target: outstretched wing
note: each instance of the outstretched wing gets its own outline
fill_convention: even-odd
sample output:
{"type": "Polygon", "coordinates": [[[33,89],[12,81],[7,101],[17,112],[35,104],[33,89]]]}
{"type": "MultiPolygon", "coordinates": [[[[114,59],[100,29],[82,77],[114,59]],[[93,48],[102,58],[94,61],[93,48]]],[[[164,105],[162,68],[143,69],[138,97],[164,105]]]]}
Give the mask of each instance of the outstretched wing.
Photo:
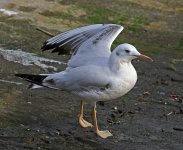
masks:
{"type": "Polygon", "coordinates": [[[93,59],[95,57],[107,57],[109,56],[111,52],[110,48],[111,48],[112,43],[118,35],[123,29],[124,28],[120,25],[112,24],[94,24],[96,25],[92,25],[79,28],[64,32],[46,41],[42,47],[43,51],[47,50],[52,49],[52,52],[58,52],[58,54],[70,54],[72,55],[71,59],[79,59],[86,56],[86,58],[89,57],[93,59]]]}

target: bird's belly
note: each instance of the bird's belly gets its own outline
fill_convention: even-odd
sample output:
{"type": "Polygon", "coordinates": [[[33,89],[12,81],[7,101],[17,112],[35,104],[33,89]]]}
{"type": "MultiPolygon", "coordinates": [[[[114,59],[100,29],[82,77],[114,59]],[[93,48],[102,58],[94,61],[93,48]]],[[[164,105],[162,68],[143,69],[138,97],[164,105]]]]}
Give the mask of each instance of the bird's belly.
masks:
{"type": "Polygon", "coordinates": [[[88,102],[103,101],[113,99],[112,97],[113,93],[112,95],[113,92],[111,90],[107,89],[108,90],[92,90],[86,91],[74,92],[72,93],[80,97],[84,100],[88,102]]]}
{"type": "Polygon", "coordinates": [[[120,82],[114,86],[112,86],[112,87],[101,90],[95,89],[85,91],[75,92],[72,93],[80,97],[87,102],[91,102],[100,101],[104,101],[116,99],[124,95],[131,90],[134,86],[136,82],[136,81],[130,83],[128,82],[122,81],[124,82],[120,82]]]}

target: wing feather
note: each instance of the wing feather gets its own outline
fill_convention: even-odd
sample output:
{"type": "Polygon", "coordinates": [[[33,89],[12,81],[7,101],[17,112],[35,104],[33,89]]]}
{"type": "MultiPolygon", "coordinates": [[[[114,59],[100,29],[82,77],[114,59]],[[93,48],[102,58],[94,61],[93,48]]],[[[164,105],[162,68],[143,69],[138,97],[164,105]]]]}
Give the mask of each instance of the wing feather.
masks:
{"type": "MultiPolygon", "coordinates": [[[[80,48],[83,45],[96,45],[97,43],[101,43],[102,45],[102,42],[98,42],[101,40],[106,41],[108,42],[107,47],[108,45],[107,49],[110,49],[110,47],[112,43],[119,33],[122,31],[123,27],[119,25],[111,24],[94,24],[96,25],[92,25],[75,29],[68,31],[67,31],[56,36],[51,38],[45,42],[42,48],[43,51],[47,50],[52,49],[52,52],[57,52],[60,54],[65,54],[63,53],[72,54],[76,54],[76,53],[80,48]],[[92,42],[86,42],[90,39],[92,39],[92,42]]],[[[104,44],[105,48],[106,46],[106,42],[104,44]]]]}

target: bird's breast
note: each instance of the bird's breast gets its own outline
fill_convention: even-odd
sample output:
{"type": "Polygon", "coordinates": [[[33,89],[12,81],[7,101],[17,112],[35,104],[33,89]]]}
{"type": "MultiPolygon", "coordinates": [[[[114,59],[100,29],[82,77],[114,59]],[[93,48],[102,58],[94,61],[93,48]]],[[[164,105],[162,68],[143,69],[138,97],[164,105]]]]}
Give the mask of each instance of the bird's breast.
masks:
{"type": "Polygon", "coordinates": [[[120,97],[127,93],[134,87],[137,80],[137,75],[136,71],[132,65],[130,66],[132,67],[127,68],[129,69],[122,72],[122,73],[118,75],[119,76],[114,79],[116,80],[111,83],[113,83],[111,87],[111,90],[115,92],[113,94],[117,96],[115,97],[120,97]]]}

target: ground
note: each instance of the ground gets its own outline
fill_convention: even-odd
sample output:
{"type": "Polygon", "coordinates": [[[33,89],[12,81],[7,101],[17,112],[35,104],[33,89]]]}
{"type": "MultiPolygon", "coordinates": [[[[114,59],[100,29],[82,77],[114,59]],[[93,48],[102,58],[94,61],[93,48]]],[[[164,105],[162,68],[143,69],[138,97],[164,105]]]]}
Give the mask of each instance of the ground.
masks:
{"type": "MultiPolygon", "coordinates": [[[[182,150],[183,144],[183,96],[182,92],[183,86],[183,32],[182,28],[183,24],[182,20],[183,6],[182,0],[167,1],[165,0],[118,0],[114,1],[110,0],[102,0],[94,2],[85,0],[71,0],[63,1],[45,0],[24,2],[24,0],[1,0],[0,7],[1,8],[18,12],[18,15],[12,16],[7,16],[0,12],[0,48],[16,50],[21,49],[22,51],[34,53],[38,56],[61,61],[66,62],[68,56],[64,56],[50,55],[50,52],[42,53],[40,49],[43,42],[51,37],[35,29],[39,27],[55,35],[63,31],[73,28],[90,24],[99,23],[113,23],[122,24],[125,28],[113,45],[113,48],[120,43],[128,42],[133,44],[139,51],[152,57],[155,62],[143,62],[135,61],[133,62],[138,74],[138,81],[134,89],[124,96],[115,101],[99,102],[97,106],[98,119],[100,128],[110,130],[114,136],[107,139],[101,139],[95,136],[93,132],[93,128],[87,129],[83,129],[79,126],[77,117],[79,110],[80,99],[65,92],[56,91],[47,89],[31,90],[27,89],[28,83],[14,77],[14,73],[44,73],[53,72],[53,70],[46,70],[35,65],[27,66],[11,61],[4,59],[0,53],[0,136],[0,149],[12,149],[10,150],[33,149],[103,149],[148,150],[182,150]],[[12,81],[16,83],[4,82],[6,81],[12,81]],[[24,83],[20,85],[17,83],[24,83]]],[[[91,105],[87,104],[85,107],[85,116],[88,120],[92,121],[91,105]]],[[[63,70],[66,65],[57,65],[58,70],[63,70]]]]}

